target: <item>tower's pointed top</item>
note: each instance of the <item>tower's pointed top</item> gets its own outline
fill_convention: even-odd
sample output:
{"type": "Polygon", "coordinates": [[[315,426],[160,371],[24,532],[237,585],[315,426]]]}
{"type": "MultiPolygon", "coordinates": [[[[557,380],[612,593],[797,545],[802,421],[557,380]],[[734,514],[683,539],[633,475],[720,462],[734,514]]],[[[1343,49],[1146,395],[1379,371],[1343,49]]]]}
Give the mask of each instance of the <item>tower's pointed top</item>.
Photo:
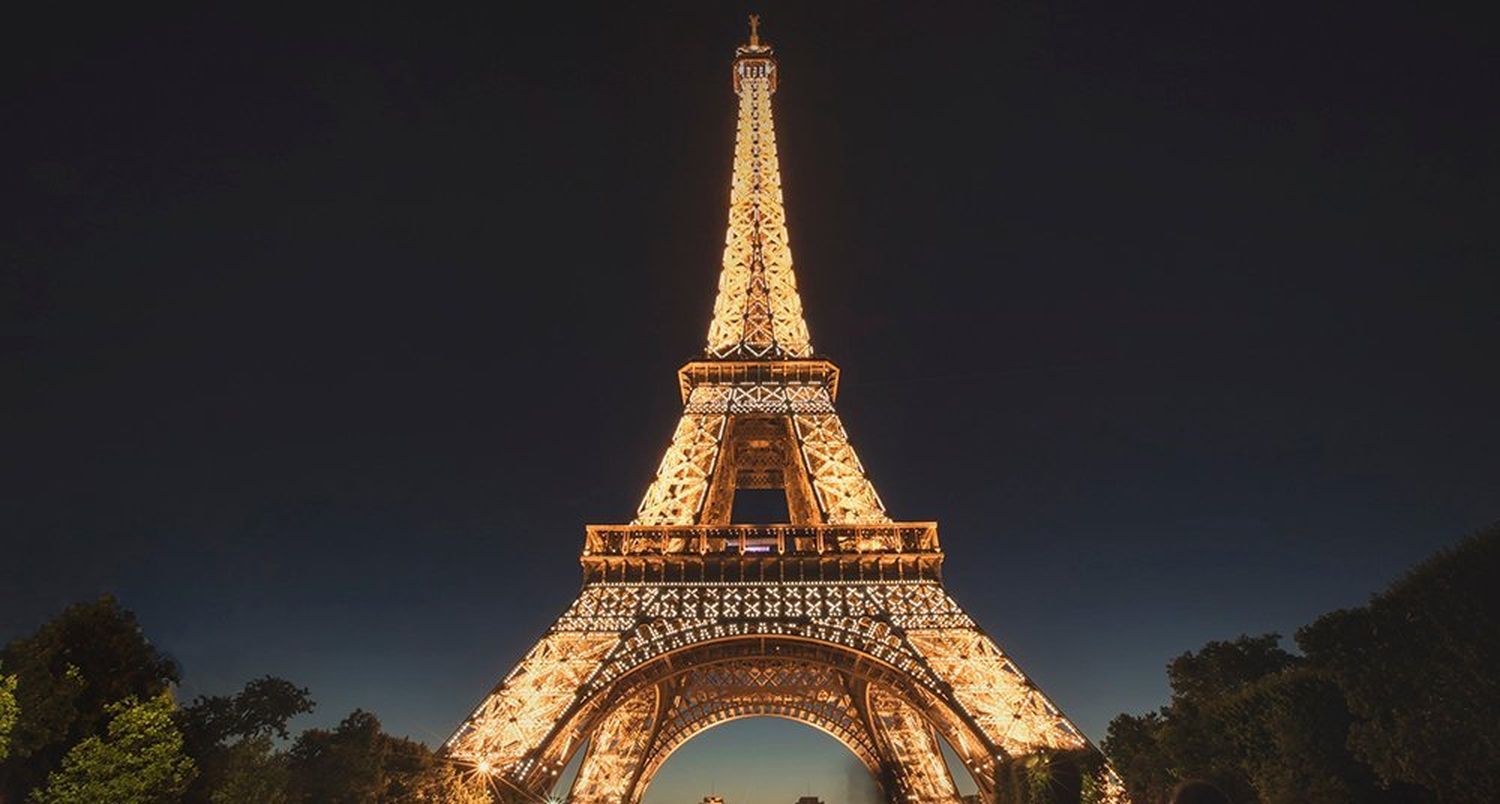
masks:
{"type": "Polygon", "coordinates": [[[808,358],[813,354],[796,285],[788,239],[770,97],[777,90],[778,68],[772,46],[760,38],[758,14],[749,16],[750,40],[737,48],[733,68],[733,86],[740,99],[727,231],[718,293],[706,348],[709,358],[737,360],[757,359],[776,360],[808,358]]]}
{"type": "Polygon", "coordinates": [[[748,16],[749,26],[749,39],[747,43],[740,45],[737,49],[737,57],[762,57],[771,56],[772,48],[769,42],[763,41],[760,36],[760,27],[761,19],[758,14],[752,14],[748,16]]]}

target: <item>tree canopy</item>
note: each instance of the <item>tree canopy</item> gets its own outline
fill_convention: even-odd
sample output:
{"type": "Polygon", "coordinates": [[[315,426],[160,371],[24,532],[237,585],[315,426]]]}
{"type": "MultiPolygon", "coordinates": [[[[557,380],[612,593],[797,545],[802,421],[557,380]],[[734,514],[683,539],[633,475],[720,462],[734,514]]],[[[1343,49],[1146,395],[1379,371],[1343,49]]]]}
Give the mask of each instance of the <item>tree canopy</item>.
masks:
{"type": "Polygon", "coordinates": [[[1174,785],[1189,779],[1208,779],[1238,802],[1313,804],[1321,802],[1487,802],[1500,782],[1500,741],[1493,728],[1500,715],[1500,686],[1493,669],[1500,664],[1500,598],[1489,588],[1500,576],[1500,527],[1492,527],[1423,563],[1363,607],[1329,613],[1296,633],[1300,655],[1284,650],[1276,633],[1210,643],[1169,663],[1170,702],[1157,712],[1140,715],[1123,714],[1112,720],[1104,746],[1139,804],[1165,801],[1174,785]]]}
{"type": "Polygon", "coordinates": [[[85,739],[102,735],[112,716],[109,705],[131,698],[142,701],[154,699],[180,680],[176,663],[149,643],[132,613],[122,608],[114,598],[106,596],[94,601],[71,606],[31,635],[10,642],[0,653],[0,665],[15,676],[14,697],[18,712],[10,735],[9,756],[0,762],[0,798],[18,802],[58,765],[67,749],[85,739]]]}
{"type": "Polygon", "coordinates": [[[440,761],[422,744],[384,734],[375,715],[356,710],[332,730],[313,729],[303,732],[289,752],[291,772],[291,802],[339,804],[486,804],[491,800],[484,787],[464,779],[462,775],[440,761]]]}
{"type": "Polygon", "coordinates": [[[1313,663],[1325,669],[1341,691],[1353,716],[1348,742],[1353,753],[1387,784],[1419,784],[1445,802],[1490,802],[1500,784],[1500,671],[1500,596],[1493,587],[1500,579],[1500,529],[1497,525],[1422,563],[1365,607],[1329,613],[1298,632],[1297,641],[1313,663]]]}
{"type": "Polygon", "coordinates": [[[269,802],[285,800],[287,780],[285,757],[275,750],[273,739],[287,739],[290,735],[288,728],[291,718],[313,711],[315,705],[308,690],[283,679],[268,676],[247,682],[241,691],[231,696],[201,696],[177,713],[177,721],[184,734],[188,750],[202,770],[183,798],[190,804],[207,804],[211,802],[269,802]]]}
{"type": "Polygon", "coordinates": [[[286,680],[268,676],[252,680],[232,695],[199,697],[178,709],[170,691],[179,678],[176,664],[147,641],[133,614],[106,596],[96,601],[72,606],[28,636],[12,641],[0,655],[0,801],[40,804],[317,804],[344,802],[370,804],[487,804],[491,800],[485,789],[451,767],[421,743],[386,734],[373,714],[356,710],[334,729],[309,729],[292,740],[291,721],[315,708],[309,691],[286,680]]]}
{"type": "Polygon", "coordinates": [[[60,769],[49,774],[45,788],[33,793],[30,800],[36,804],[161,804],[178,800],[197,770],[184,751],[183,740],[172,719],[173,701],[170,692],[165,692],[142,702],[130,697],[106,707],[111,717],[105,735],[88,737],[71,748],[64,757],[60,769]]]}

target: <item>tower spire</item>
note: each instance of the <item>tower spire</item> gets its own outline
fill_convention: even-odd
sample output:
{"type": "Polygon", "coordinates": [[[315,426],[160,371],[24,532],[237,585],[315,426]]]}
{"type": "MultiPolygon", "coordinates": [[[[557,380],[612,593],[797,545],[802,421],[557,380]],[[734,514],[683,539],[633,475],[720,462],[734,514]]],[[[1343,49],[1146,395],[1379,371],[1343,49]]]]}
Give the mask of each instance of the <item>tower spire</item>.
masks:
{"type": "Polygon", "coordinates": [[[786,497],[786,520],[795,525],[887,523],[891,520],[854,450],[834,407],[839,369],[829,361],[814,358],[796,284],[788,240],[770,98],[777,89],[777,63],[771,46],[759,38],[759,17],[750,16],[750,41],[738,47],[733,64],[734,89],[738,96],[738,122],[726,236],[719,284],[704,359],[689,362],[678,372],[685,412],[637,512],[637,526],[718,526],[733,522],[738,489],[781,490],[786,497]]]}
{"type": "Polygon", "coordinates": [[[759,16],[750,16],[750,41],[737,49],[733,65],[734,88],[739,98],[737,128],[727,230],[717,297],[707,339],[707,356],[720,359],[779,359],[812,357],[813,352],[796,284],[784,210],[771,100],[777,87],[778,69],[773,49],[759,38],[759,16]]]}

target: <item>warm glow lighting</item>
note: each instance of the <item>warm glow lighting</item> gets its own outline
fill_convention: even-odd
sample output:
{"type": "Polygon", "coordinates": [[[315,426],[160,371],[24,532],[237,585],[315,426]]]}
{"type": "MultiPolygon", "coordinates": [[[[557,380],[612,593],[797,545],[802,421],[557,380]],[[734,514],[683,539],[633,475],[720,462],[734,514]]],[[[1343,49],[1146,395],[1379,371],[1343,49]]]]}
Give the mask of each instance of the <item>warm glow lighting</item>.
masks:
{"type": "MultiPolygon", "coordinates": [[[[585,582],[576,600],[445,744],[444,752],[535,800],[546,800],[562,767],[584,751],[567,800],[573,804],[637,804],[655,774],[676,749],[707,728],[736,718],[773,716],[804,722],[837,738],[885,785],[891,800],[950,804],[959,798],[940,748],[943,740],[974,773],[982,795],[993,799],[994,763],[1052,749],[1089,750],[1089,742],[955,602],[941,584],[942,553],[935,522],[893,522],[857,456],[835,409],[839,369],[813,353],[793,273],[772,115],[778,76],[777,58],[757,32],[737,50],[732,72],[739,112],[726,241],[705,353],[678,371],[684,412],[631,525],[588,525],[581,557],[585,582]],[[738,489],[778,489],[786,494],[788,522],[761,526],[730,522],[738,489]]],[[[1099,804],[1127,804],[1120,778],[1105,764],[1096,779],[1099,804]]]]}

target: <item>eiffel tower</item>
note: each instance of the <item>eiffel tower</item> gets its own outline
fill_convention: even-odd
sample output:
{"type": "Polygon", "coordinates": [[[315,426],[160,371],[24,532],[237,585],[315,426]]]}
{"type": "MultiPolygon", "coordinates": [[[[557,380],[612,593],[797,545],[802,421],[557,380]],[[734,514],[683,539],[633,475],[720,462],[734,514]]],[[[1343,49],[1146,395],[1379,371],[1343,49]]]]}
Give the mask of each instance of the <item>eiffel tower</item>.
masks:
{"type": "Polygon", "coordinates": [[[726,242],[705,352],[677,372],[685,410],[631,524],[586,526],[582,589],[577,599],[447,741],[443,752],[513,798],[543,800],[577,752],[583,755],[568,800],[577,804],[635,804],[673,751],[706,729],[737,718],[773,716],[810,724],[839,740],[870,770],[890,802],[958,802],[960,798],[939,744],[946,742],[989,801],[1019,772],[1068,775],[1089,802],[1125,802],[1119,779],[1091,744],[943,590],[937,523],[893,521],[867,475],[835,410],[840,370],[813,350],[793,273],[772,115],[779,65],[752,16],[749,42],[738,47],[731,67],[738,114],[726,242]],[[750,524],[735,521],[736,497],[763,499],[785,500],[786,523],[750,524]]]}

